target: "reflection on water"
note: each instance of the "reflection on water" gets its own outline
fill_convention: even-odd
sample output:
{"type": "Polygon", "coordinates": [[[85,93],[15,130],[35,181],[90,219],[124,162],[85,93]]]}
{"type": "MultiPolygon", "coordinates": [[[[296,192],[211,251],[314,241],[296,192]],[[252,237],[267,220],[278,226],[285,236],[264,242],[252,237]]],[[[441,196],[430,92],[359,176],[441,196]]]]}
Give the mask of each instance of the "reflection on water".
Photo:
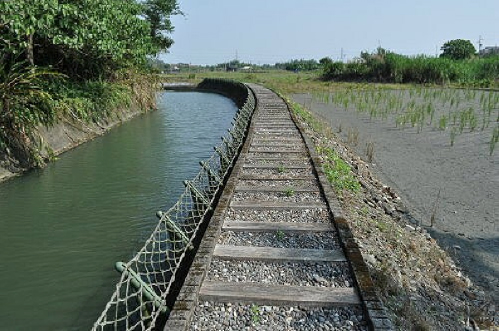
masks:
{"type": "Polygon", "coordinates": [[[193,92],[165,92],[158,95],[159,110],[132,120],[106,135],[62,155],[57,162],[0,185],[0,330],[89,330],[109,299],[119,274],[113,268],[115,261],[128,261],[140,247],[157,222],[155,212],[160,209],[165,210],[175,202],[183,190],[182,181],[193,177],[199,170],[198,162],[209,157],[235,115],[236,107],[231,101],[219,95],[193,92]]]}

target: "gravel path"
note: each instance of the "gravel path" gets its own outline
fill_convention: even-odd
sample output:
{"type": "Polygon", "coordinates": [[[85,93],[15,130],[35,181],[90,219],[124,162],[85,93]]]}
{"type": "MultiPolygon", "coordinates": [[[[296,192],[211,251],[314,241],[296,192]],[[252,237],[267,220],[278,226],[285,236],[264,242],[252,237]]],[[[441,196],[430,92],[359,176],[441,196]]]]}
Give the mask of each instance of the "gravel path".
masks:
{"type": "Polygon", "coordinates": [[[196,322],[191,324],[191,330],[226,330],[230,331],[251,330],[274,331],[281,330],[294,331],[292,330],[310,331],[333,330],[368,330],[360,307],[355,306],[348,309],[342,308],[314,308],[294,306],[269,306],[247,305],[235,303],[217,303],[206,301],[200,303],[195,310],[194,315],[196,322]]]}
{"type": "Polygon", "coordinates": [[[289,169],[284,166],[282,168],[274,169],[264,169],[244,168],[241,175],[264,176],[291,179],[297,177],[314,176],[312,169],[289,169]]]}
{"type": "Polygon", "coordinates": [[[219,238],[218,244],[230,245],[247,246],[267,247],[286,248],[322,249],[329,250],[338,249],[340,245],[334,232],[306,233],[298,233],[278,231],[276,233],[266,232],[243,232],[223,231],[219,238]]]}
{"type": "Polygon", "coordinates": [[[268,284],[287,285],[330,287],[353,287],[353,281],[347,263],[309,262],[271,262],[273,263],[258,261],[231,261],[215,259],[211,264],[209,273],[206,279],[213,281],[240,282],[259,282],[268,284]],[[259,273],[252,272],[252,270],[259,270],[259,273]]]}
{"type": "Polygon", "coordinates": [[[285,188],[283,192],[267,192],[263,193],[259,192],[236,192],[233,197],[233,201],[249,201],[270,202],[268,201],[277,202],[321,202],[323,201],[319,193],[309,192],[295,192],[292,187],[287,187],[289,188],[285,188]]]}
{"type": "Polygon", "coordinates": [[[249,221],[272,222],[287,222],[310,223],[330,223],[330,217],[326,208],[324,209],[314,209],[292,210],[255,210],[250,209],[242,210],[235,210],[231,209],[229,210],[225,219],[227,221],[249,221]]]}
{"type": "Polygon", "coordinates": [[[314,179],[302,179],[298,180],[283,180],[279,181],[267,180],[240,180],[239,185],[243,186],[247,186],[280,187],[286,186],[293,187],[317,187],[317,181],[314,179]]]}
{"type": "Polygon", "coordinates": [[[331,217],[319,189],[318,182],[306,149],[297,129],[293,127],[285,103],[276,96],[270,98],[268,90],[265,97],[260,103],[261,107],[281,108],[282,120],[257,119],[250,147],[250,151],[245,157],[230,204],[235,207],[226,209],[225,222],[259,222],[259,231],[222,231],[217,241],[218,247],[231,246],[259,247],[258,253],[244,261],[224,254],[213,257],[204,281],[208,283],[200,289],[201,301],[195,310],[191,325],[191,330],[367,330],[366,320],[360,306],[355,304],[360,301],[353,287],[354,282],[348,262],[324,262],[319,256],[322,250],[334,250],[343,258],[338,236],[333,226],[315,228],[313,232],[296,231],[297,226],[282,225],[283,230],[273,231],[265,223],[289,222],[304,223],[331,223],[331,217]],[[306,302],[309,307],[293,306],[262,306],[232,302],[235,297],[248,302],[249,294],[258,302],[306,302]],[[268,252],[265,248],[280,248],[283,255],[288,256],[290,252],[298,255],[294,261],[279,261],[280,257],[268,252]],[[297,291],[301,293],[288,300],[282,291],[297,291]],[[286,129],[273,129],[283,123],[286,129]],[[286,141],[293,137],[297,140],[293,144],[286,141]],[[296,191],[298,187],[306,188],[308,191],[296,191]],[[207,301],[216,298],[221,302],[207,301]],[[318,250],[314,251],[303,251],[299,249],[318,250]],[[339,306],[334,308],[317,306],[339,306]],[[313,261],[302,262],[306,258],[313,261]]]}

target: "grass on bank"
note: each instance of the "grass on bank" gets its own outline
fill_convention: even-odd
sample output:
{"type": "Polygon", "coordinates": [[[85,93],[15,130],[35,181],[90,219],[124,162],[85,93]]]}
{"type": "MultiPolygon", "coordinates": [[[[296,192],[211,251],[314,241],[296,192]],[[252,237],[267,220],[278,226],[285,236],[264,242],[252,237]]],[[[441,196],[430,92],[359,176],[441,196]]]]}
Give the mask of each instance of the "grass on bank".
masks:
{"type": "Polygon", "coordinates": [[[18,168],[42,167],[45,163],[47,158],[53,158],[53,152],[38,133],[40,126],[49,127],[62,121],[78,127],[84,129],[91,124],[98,124],[102,121],[113,120],[118,112],[134,107],[145,111],[155,108],[155,93],[158,89],[156,76],[142,74],[130,71],[117,74],[113,80],[95,80],[77,81],[68,79],[62,75],[33,68],[25,69],[15,67],[8,72],[1,72],[0,97],[0,158],[18,168]]]}

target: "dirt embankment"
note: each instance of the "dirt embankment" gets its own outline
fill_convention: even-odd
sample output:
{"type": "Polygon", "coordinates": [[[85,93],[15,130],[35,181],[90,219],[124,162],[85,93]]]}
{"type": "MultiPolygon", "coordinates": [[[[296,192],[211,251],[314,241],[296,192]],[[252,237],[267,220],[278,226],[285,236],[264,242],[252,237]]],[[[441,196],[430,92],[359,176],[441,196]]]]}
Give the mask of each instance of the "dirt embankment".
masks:
{"type": "MultiPolygon", "coordinates": [[[[49,149],[53,151],[54,155],[58,155],[98,136],[102,135],[112,128],[144,112],[139,106],[132,106],[129,108],[120,110],[115,112],[110,116],[96,123],[88,123],[67,118],[62,118],[56,124],[49,128],[44,127],[40,127],[38,131],[43,142],[49,149]]],[[[0,182],[19,175],[28,170],[18,167],[15,161],[7,159],[6,155],[0,153],[0,182]]],[[[43,156],[48,157],[47,151],[43,156]]]]}

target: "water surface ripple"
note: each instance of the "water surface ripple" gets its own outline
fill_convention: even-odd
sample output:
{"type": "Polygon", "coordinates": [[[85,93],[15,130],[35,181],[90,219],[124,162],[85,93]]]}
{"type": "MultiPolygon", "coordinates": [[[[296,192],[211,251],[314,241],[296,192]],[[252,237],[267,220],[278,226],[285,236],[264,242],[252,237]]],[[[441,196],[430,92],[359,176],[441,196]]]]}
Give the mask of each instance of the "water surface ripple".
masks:
{"type": "Polygon", "coordinates": [[[175,203],[183,190],[182,180],[193,178],[200,169],[198,162],[209,157],[231,123],[237,109],[232,101],[216,94],[192,92],[163,92],[158,95],[159,110],[131,120],[107,134],[62,155],[58,161],[50,164],[44,169],[34,171],[0,185],[0,330],[89,330],[110,297],[119,275],[113,268],[115,261],[128,261],[141,246],[156,224],[155,212],[160,209],[166,210],[175,203]]]}

